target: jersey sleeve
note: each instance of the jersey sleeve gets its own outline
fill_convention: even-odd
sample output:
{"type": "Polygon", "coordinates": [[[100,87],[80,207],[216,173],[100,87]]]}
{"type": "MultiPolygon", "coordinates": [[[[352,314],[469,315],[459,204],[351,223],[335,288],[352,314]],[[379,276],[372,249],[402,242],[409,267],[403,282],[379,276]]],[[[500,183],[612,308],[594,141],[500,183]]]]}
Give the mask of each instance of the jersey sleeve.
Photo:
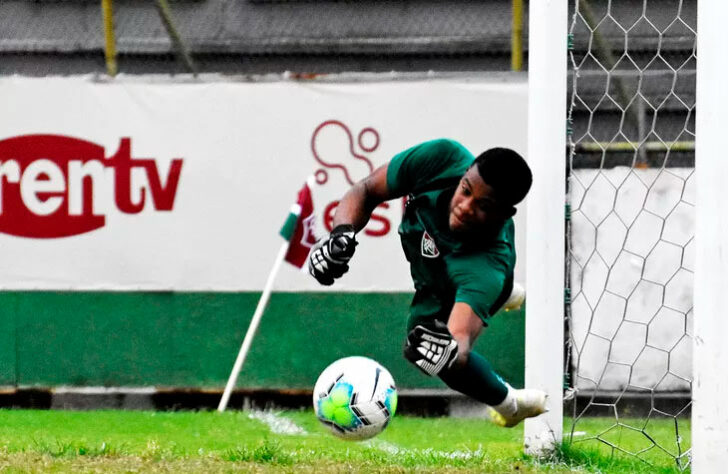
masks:
{"type": "Polygon", "coordinates": [[[471,153],[456,141],[447,139],[439,139],[422,143],[397,154],[390,162],[387,169],[387,183],[389,191],[395,195],[405,195],[409,193],[416,193],[436,188],[439,182],[459,179],[465,172],[475,159],[471,153]]]}

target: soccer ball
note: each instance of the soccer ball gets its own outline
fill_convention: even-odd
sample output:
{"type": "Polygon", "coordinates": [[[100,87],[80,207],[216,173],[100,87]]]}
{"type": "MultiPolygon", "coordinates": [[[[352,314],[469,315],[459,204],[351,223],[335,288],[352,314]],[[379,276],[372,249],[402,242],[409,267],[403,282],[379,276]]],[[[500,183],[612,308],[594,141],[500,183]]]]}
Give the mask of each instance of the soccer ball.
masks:
{"type": "Polygon", "coordinates": [[[330,428],[335,435],[341,438],[351,440],[361,440],[370,438],[378,434],[385,428],[396,411],[397,401],[397,391],[392,377],[386,369],[374,360],[365,357],[353,356],[340,359],[331,364],[321,373],[314,387],[313,400],[315,412],[319,420],[330,428]]]}

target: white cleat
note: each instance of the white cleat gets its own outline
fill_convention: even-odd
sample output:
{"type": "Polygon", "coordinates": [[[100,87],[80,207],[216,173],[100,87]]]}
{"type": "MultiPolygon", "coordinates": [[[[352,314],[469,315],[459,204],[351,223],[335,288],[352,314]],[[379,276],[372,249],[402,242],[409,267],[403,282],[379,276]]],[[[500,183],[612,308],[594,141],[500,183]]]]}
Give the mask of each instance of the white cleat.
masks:
{"type": "Polygon", "coordinates": [[[548,396],[544,391],[536,389],[512,389],[507,398],[511,398],[511,401],[506,401],[495,407],[488,407],[488,413],[491,421],[497,425],[510,428],[516,426],[524,419],[537,416],[549,410],[545,407],[548,396]]]}
{"type": "Polygon", "coordinates": [[[512,291],[508,299],[501,308],[502,311],[507,311],[517,310],[521,308],[525,300],[525,290],[523,286],[517,282],[514,282],[512,291]]]}

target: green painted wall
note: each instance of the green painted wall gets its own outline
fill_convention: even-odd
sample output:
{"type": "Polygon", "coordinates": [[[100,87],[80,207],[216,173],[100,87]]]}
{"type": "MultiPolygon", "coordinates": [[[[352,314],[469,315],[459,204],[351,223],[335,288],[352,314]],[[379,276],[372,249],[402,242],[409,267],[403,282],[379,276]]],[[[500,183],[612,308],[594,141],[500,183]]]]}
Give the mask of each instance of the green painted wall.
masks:
{"type": "MultiPolygon", "coordinates": [[[[258,300],[259,293],[171,293],[55,292],[0,292],[0,385],[46,386],[65,385],[223,388],[258,300]]],[[[439,380],[426,377],[401,357],[407,309],[411,295],[404,293],[349,294],[313,293],[279,293],[273,295],[239,380],[239,387],[258,388],[311,388],[319,372],[334,359],[350,355],[363,355],[375,358],[389,368],[400,388],[444,387],[439,380]]],[[[477,347],[506,379],[518,387],[523,384],[524,350],[524,314],[519,311],[497,315],[481,337],[477,347]]]]}

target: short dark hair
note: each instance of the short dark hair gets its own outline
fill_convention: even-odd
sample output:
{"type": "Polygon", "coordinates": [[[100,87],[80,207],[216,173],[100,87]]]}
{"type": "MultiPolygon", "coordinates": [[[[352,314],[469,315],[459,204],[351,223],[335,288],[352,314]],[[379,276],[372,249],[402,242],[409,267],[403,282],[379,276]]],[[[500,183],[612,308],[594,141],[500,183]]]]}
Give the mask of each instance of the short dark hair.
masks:
{"type": "Polygon", "coordinates": [[[516,152],[507,148],[491,148],[480,154],[476,159],[474,163],[482,179],[494,189],[496,199],[509,205],[515,205],[524,199],[530,189],[532,182],[532,173],[525,159],[516,152]]]}

